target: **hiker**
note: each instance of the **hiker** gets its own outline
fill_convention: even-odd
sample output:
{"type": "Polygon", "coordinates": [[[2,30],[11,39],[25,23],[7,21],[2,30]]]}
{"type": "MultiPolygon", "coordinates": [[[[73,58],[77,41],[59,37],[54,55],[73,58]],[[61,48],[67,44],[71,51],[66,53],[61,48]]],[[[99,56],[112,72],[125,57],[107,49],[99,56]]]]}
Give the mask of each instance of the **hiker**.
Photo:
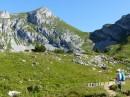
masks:
{"type": "Polygon", "coordinates": [[[124,70],[118,69],[117,69],[116,82],[119,90],[121,91],[122,87],[122,82],[126,81],[125,80],[125,75],[124,70]]]}
{"type": "Polygon", "coordinates": [[[121,70],[122,77],[122,81],[125,85],[125,83],[126,78],[124,70],[121,70]]]}

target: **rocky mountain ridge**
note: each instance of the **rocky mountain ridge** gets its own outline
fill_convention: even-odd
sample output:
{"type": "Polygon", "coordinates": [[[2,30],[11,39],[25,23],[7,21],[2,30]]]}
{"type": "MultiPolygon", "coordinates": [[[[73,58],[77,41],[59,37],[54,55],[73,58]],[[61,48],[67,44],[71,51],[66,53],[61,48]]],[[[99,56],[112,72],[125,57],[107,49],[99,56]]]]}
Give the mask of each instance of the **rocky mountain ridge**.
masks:
{"type": "Polygon", "coordinates": [[[103,52],[107,50],[109,46],[117,44],[122,44],[127,43],[127,39],[130,34],[130,14],[122,16],[122,18],[116,22],[114,23],[116,24],[108,24],[104,25],[101,29],[95,31],[90,34],[90,38],[93,42],[94,44],[94,50],[97,51],[103,52]]]}
{"type": "Polygon", "coordinates": [[[5,50],[7,49],[13,51],[19,51],[30,50],[34,48],[36,43],[40,44],[45,45],[46,49],[52,51],[56,49],[61,49],[65,51],[70,51],[68,50],[77,51],[81,51],[81,47],[84,41],[81,38],[77,33],[78,33],[82,32],[78,30],[67,24],[62,20],[55,16],[49,9],[45,8],[40,8],[33,11],[25,13],[11,14],[9,12],[5,11],[1,11],[0,14],[0,46],[1,50],[5,50]]]}

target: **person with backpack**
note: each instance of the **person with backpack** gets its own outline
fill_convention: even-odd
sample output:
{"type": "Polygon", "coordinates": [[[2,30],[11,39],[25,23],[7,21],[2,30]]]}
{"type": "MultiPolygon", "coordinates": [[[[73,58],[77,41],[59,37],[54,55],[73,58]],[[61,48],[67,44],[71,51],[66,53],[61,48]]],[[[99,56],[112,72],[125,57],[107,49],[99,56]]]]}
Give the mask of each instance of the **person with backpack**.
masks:
{"type": "Polygon", "coordinates": [[[116,82],[118,88],[121,92],[122,86],[122,74],[121,69],[117,69],[116,82]]]}
{"type": "Polygon", "coordinates": [[[122,82],[126,81],[125,80],[125,75],[124,70],[118,69],[117,70],[116,80],[118,88],[121,92],[122,88],[122,82]]]}
{"type": "Polygon", "coordinates": [[[126,79],[125,73],[124,70],[121,70],[122,77],[122,81],[123,83],[126,79]]]}

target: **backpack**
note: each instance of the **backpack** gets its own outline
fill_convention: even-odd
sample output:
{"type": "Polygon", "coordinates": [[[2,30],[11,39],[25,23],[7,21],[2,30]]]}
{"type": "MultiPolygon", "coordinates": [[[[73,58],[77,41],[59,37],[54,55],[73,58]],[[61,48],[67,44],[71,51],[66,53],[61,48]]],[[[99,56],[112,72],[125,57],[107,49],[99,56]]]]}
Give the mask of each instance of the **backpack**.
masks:
{"type": "Polygon", "coordinates": [[[118,73],[117,78],[118,81],[122,81],[123,77],[122,79],[122,73],[118,73]]]}
{"type": "Polygon", "coordinates": [[[123,72],[121,72],[121,77],[122,75],[121,80],[121,81],[125,81],[126,77],[125,79],[125,73],[123,72]]]}

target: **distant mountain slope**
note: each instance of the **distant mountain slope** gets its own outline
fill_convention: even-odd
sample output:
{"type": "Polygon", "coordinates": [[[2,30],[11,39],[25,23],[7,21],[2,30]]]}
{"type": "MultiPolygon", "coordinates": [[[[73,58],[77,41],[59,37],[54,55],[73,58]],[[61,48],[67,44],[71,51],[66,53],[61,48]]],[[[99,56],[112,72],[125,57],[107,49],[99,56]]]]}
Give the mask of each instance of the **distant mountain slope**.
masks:
{"type": "Polygon", "coordinates": [[[72,50],[73,51],[79,51],[83,50],[81,48],[84,42],[84,37],[86,34],[70,25],[66,23],[62,20],[54,15],[51,11],[46,8],[40,8],[33,11],[25,13],[13,14],[11,14],[5,11],[1,11],[0,14],[0,46],[1,50],[10,49],[8,50],[17,51],[23,51],[27,49],[33,49],[35,45],[36,44],[38,43],[44,45],[47,49],[48,50],[54,50],[58,48],[58,49],[62,49],[66,51],[72,50]]]}
{"type": "Polygon", "coordinates": [[[127,42],[119,44],[109,46],[108,49],[110,50],[106,53],[114,57],[115,59],[119,60],[123,63],[127,63],[127,65],[130,64],[130,36],[127,37],[127,42]]]}
{"type": "Polygon", "coordinates": [[[94,50],[97,51],[103,52],[107,50],[108,50],[111,45],[115,45],[120,44],[120,45],[124,44],[124,45],[128,43],[128,36],[130,36],[130,14],[123,16],[121,19],[116,22],[114,23],[116,24],[107,24],[102,27],[104,28],[95,31],[90,34],[90,38],[93,42],[95,44],[94,46],[94,50]]]}

